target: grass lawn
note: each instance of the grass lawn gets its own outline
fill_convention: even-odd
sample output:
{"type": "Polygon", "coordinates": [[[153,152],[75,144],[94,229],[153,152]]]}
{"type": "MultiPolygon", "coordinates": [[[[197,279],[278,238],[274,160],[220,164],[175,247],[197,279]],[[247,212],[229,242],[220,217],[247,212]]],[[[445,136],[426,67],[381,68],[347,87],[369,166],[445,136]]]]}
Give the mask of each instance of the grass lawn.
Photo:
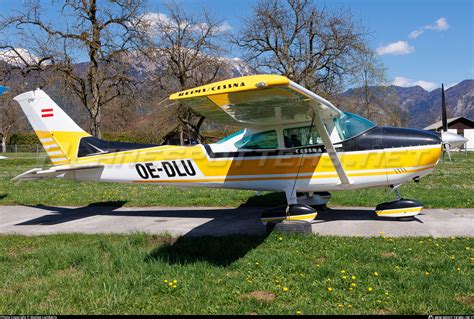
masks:
{"type": "MultiPolygon", "coordinates": [[[[102,205],[113,205],[119,202],[125,202],[125,206],[230,206],[234,207],[242,205],[265,206],[276,206],[285,202],[283,194],[275,193],[264,193],[264,196],[258,196],[252,191],[245,191],[201,188],[183,188],[125,184],[86,182],[80,182],[57,179],[16,183],[10,182],[11,178],[29,169],[36,167],[46,166],[44,160],[24,157],[14,159],[0,160],[0,205],[62,205],[69,206],[102,205]]],[[[419,184],[411,183],[401,189],[403,197],[420,200],[428,208],[458,208],[474,207],[474,152],[470,152],[468,158],[462,154],[454,154],[454,162],[440,163],[433,173],[421,180],[419,184]]],[[[384,201],[394,199],[394,195],[389,193],[384,189],[367,189],[363,190],[334,192],[330,205],[335,206],[374,206],[384,201]]]]}
{"type": "Polygon", "coordinates": [[[33,237],[10,235],[0,236],[0,314],[247,314],[398,314],[474,314],[473,272],[474,242],[472,238],[390,238],[324,237],[313,235],[284,235],[273,233],[266,237],[244,236],[181,238],[136,233],[129,235],[54,235],[33,237]]]}

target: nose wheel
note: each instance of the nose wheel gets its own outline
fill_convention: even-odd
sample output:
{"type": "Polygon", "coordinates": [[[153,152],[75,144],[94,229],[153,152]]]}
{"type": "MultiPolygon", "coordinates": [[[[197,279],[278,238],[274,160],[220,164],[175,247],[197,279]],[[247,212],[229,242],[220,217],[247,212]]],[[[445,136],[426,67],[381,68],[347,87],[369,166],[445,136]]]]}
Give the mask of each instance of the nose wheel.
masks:
{"type": "Polygon", "coordinates": [[[387,218],[397,218],[402,221],[409,221],[414,220],[414,217],[420,213],[423,208],[423,204],[420,202],[415,200],[402,198],[399,189],[400,185],[398,185],[392,188],[396,195],[396,200],[382,203],[376,206],[375,211],[378,217],[387,218]]]}

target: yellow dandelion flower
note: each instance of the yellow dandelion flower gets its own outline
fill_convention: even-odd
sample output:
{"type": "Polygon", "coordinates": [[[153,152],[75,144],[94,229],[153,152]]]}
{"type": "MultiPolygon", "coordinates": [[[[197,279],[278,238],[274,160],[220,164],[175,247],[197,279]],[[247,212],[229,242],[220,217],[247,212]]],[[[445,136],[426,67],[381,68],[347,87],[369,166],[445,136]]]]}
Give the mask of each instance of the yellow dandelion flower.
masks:
{"type": "Polygon", "coordinates": [[[368,292],[374,291],[373,290],[373,288],[372,287],[368,287],[368,292]]]}
{"type": "Polygon", "coordinates": [[[342,279],[347,279],[347,276],[341,276],[342,279]]]}
{"type": "Polygon", "coordinates": [[[174,284],[171,282],[169,282],[168,285],[171,286],[174,284]]]}
{"type": "Polygon", "coordinates": [[[175,285],[171,286],[174,288],[177,288],[177,286],[175,285]]]}
{"type": "Polygon", "coordinates": [[[162,282],[167,283],[168,283],[168,279],[167,281],[166,279],[162,282]]]}
{"type": "Polygon", "coordinates": [[[284,287],[283,290],[285,292],[287,292],[289,290],[288,287],[284,287]]]}
{"type": "Polygon", "coordinates": [[[465,247],[466,250],[470,250],[470,247],[465,247]]]}
{"type": "Polygon", "coordinates": [[[353,287],[356,287],[356,283],[351,283],[352,288],[353,287]]]}
{"type": "Polygon", "coordinates": [[[278,240],[281,241],[284,239],[281,237],[279,237],[278,240]]]}
{"type": "Polygon", "coordinates": [[[461,269],[459,267],[455,270],[460,271],[461,269]]]}
{"type": "Polygon", "coordinates": [[[425,272],[424,274],[425,276],[429,276],[431,274],[429,272],[425,272]]]}
{"type": "Polygon", "coordinates": [[[352,305],[350,304],[349,303],[348,308],[352,308],[352,305]]]}
{"type": "Polygon", "coordinates": [[[255,265],[259,265],[258,261],[257,263],[256,261],[255,265]]]}
{"type": "Polygon", "coordinates": [[[349,291],[353,291],[353,288],[351,287],[348,288],[349,291]]]}
{"type": "Polygon", "coordinates": [[[389,292],[387,292],[383,293],[387,296],[389,295],[389,292]]]}
{"type": "Polygon", "coordinates": [[[474,257],[470,257],[470,260],[473,261],[474,261],[474,257]]]}
{"type": "Polygon", "coordinates": [[[434,245],[437,247],[439,247],[439,244],[437,243],[434,245]]]}
{"type": "Polygon", "coordinates": [[[333,288],[331,287],[329,287],[327,288],[328,292],[332,292],[333,290],[333,288]]]}
{"type": "Polygon", "coordinates": [[[297,315],[301,315],[303,313],[299,310],[297,310],[296,313],[297,315]]]}
{"type": "Polygon", "coordinates": [[[345,270],[341,270],[342,275],[343,274],[347,272],[345,270]]]}
{"type": "Polygon", "coordinates": [[[352,280],[356,280],[356,276],[352,275],[351,278],[352,280]]]}
{"type": "Polygon", "coordinates": [[[177,282],[176,278],[175,280],[174,278],[173,283],[176,284],[177,282]]]}
{"type": "Polygon", "coordinates": [[[338,304],[338,307],[343,308],[345,306],[342,304],[338,304]]]}
{"type": "Polygon", "coordinates": [[[374,276],[378,277],[379,275],[379,273],[377,272],[372,273],[374,274],[374,276]]]}
{"type": "Polygon", "coordinates": [[[454,260],[455,258],[455,256],[451,256],[450,259],[454,260]]]}

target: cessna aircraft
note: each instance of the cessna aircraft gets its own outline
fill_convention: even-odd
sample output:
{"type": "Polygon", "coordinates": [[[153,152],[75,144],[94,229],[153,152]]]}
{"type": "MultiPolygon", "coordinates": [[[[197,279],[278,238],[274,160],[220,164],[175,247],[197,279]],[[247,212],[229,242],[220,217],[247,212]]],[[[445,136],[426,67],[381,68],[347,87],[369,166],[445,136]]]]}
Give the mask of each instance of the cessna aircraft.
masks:
{"type": "MultiPolygon", "coordinates": [[[[240,131],[212,144],[185,146],[161,146],[105,141],[92,136],[83,130],[42,90],[31,91],[15,97],[45,149],[53,165],[47,169],[35,168],[13,178],[18,181],[57,177],[86,181],[141,183],[160,185],[193,186],[285,192],[288,206],[263,211],[262,222],[275,222],[293,220],[312,221],[317,215],[317,209],[329,200],[331,191],[378,187],[390,187],[398,191],[399,186],[419,179],[433,171],[441,155],[443,142],[440,134],[416,129],[381,127],[357,115],[341,111],[325,99],[284,77],[276,75],[253,75],[226,80],[172,94],[170,98],[186,105],[210,119],[222,123],[242,127],[240,131]]],[[[375,211],[379,217],[413,217],[421,211],[422,204],[413,200],[401,199],[399,195],[397,200],[380,204],[375,211]]]]}

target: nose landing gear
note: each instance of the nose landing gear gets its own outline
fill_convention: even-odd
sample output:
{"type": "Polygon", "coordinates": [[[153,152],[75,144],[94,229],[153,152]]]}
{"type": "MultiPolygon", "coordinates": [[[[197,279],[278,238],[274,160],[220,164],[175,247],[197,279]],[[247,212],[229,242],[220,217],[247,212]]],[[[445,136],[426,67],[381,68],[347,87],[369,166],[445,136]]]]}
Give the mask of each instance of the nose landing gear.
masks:
{"type": "Polygon", "coordinates": [[[413,220],[415,216],[419,214],[423,208],[423,204],[415,200],[402,198],[398,189],[401,185],[399,185],[392,188],[396,192],[397,198],[396,200],[382,203],[376,206],[375,211],[378,217],[394,217],[404,221],[413,220]]]}

